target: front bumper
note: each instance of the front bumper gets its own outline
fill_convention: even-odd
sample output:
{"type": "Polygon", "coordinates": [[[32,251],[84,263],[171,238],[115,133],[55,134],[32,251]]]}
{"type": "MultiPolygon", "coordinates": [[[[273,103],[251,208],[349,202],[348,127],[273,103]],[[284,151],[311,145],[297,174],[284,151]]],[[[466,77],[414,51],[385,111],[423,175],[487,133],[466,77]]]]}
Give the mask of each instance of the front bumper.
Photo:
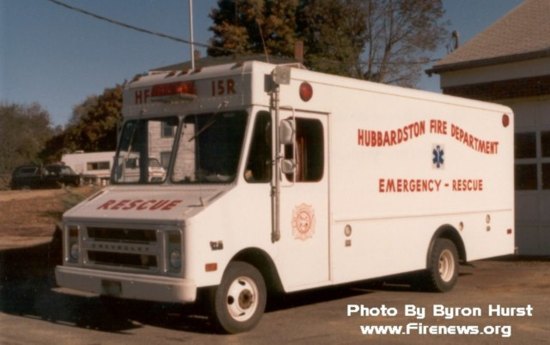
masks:
{"type": "Polygon", "coordinates": [[[190,303],[196,301],[197,289],[196,284],[192,281],[187,279],[116,272],[112,272],[66,266],[57,266],[55,272],[57,284],[62,287],[95,294],[115,297],[119,298],[161,302],[184,303],[190,303]]]}

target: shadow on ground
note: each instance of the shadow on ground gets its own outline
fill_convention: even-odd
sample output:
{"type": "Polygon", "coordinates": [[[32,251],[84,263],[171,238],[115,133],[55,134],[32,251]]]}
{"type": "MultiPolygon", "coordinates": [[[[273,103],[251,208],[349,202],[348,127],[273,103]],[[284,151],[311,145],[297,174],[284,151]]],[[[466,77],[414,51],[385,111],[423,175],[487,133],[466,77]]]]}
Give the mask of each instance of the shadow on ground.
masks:
{"type": "MultiPolygon", "coordinates": [[[[144,325],[152,325],[172,329],[203,333],[210,333],[214,331],[200,304],[196,306],[189,306],[131,301],[119,301],[96,297],[85,297],[58,292],[55,284],[54,267],[61,262],[60,235],[57,231],[52,242],[31,247],[12,249],[0,251],[0,312],[72,326],[108,332],[124,333],[144,325]]],[[[278,296],[271,299],[266,312],[271,312],[371,293],[380,290],[405,291],[417,291],[412,276],[399,276],[383,281],[379,280],[350,285],[319,289],[278,296]]]]}

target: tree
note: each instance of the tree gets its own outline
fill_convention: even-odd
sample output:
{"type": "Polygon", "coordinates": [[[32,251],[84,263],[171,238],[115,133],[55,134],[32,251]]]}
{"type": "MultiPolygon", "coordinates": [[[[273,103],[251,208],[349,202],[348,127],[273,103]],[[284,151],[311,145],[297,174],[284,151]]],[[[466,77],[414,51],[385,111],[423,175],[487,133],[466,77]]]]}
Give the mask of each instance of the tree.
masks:
{"type": "Polygon", "coordinates": [[[310,0],[301,2],[298,18],[298,35],[305,43],[305,64],[313,70],[359,78],[363,77],[360,61],[362,52],[367,40],[367,14],[363,5],[363,0],[320,0],[316,1],[310,0]]]}
{"type": "Polygon", "coordinates": [[[233,55],[231,54],[242,55],[262,53],[279,56],[292,56],[294,51],[294,43],[296,39],[296,12],[298,5],[298,0],[218,0],[218,8],[212,10],[210,16],[215,24],[209,28],[215,34],[211,41],[212,48],[208,49],[208,54],[212,56],[233,55]]]}
{"type": "Polygon", "coordinates": [[[71,126],[78,125],[79,122],[82,121],[93,108],[97,106],[99,95],[91,95],[86,98],[83,102],[73,107],[72,115],[67,124],[67,126],[71,126]]]}
{"type": "Polygon", "coordinates": [[[447,27],[448,23],[441,21],[445,12],[441,0],[369,0],[364,2],[367,15],[367,43],[362,61],[363,78],[370,80],[386,83],[413,86],[418,80],[422,70],[422,66],[430,62],[429,53],[434,51],[438,46],[443,43],[448,34],[447,27]]]}
{"type": "Polygon", "coordinates": [[[45,160],[52,161],[56,161],[60,160],[63,153],[79,150],[90,152],[115,150],[117,137],[117,126],[122,119],[122,86],[118,85],[116,87],[105,89],[102,95],[96,96],[91,96],[81,103],[73,108],[73,115],[64,131],[53,137],[46,143],[46,146],[41,155],[45,160]]]}
{"type": "Polygon", "coordinates": [[[429,63],[429,55],[442,43],[447,34],[447,23],[442,20],[444,11],[441,0],[280,0],[219,0],[217,9],[213,10],[210,15],[214,23],[210,28],[214,35],[211,41],[213,46],[208,52],[210,56],[229,55],[241,55],[263,53],[264,45],[269,55],[292,56],[295,41],[304,40],[305,63],[310,69],[380,82],[411,86],[418,81],[423,65],[429,63]]]}
{"type": "Polygon", "coordinates": [[[12,103],[0,103],[0,174],[6,174],[11,172],[16,166],[28,163],[41,163],[38,154],[42,149],[46,141],[53,135],[55,130],[52,126],[49,113],[41,107],[37,102],[30,105],[24,105],[12,103]]]}
{"type": "Polygon", "coordinates": [[[105,89],[102,95],[98,96],[96,101],[89,102],[90,99],[84,102],[84,106],[88,101],[86,112],[81,117],[77,124],[69,128],[68,135],[69,144],[73,144],[74,149],[89,151],[106,151],[116,149],[117,127],[122,118],[122,88],[120,85],[113,88],[105,89]]]}

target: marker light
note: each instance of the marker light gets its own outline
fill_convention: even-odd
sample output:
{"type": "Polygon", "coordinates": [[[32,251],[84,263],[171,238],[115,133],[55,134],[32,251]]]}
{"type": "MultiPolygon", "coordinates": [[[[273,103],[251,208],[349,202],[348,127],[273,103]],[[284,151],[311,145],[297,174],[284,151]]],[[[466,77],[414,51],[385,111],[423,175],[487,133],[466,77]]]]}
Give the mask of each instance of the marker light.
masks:
{"type": "Polygon", "coordinates": [[[503,114],[502,119],[502,123],[505,128],[509,126],[510,122],[510,118],[509,115],[505,114],[503,114]]]}
{"type": "Polygon", "coordinates": [[[313,90],[311,84],[310,84],[307,82],[302,82],[299,89],[300,98],[305,102],[309,101],[312,98],[313,94],[313,90]]]}
{"type": "Polygon", "coordinates": [[[217,270],[217,263],[206,263],[205,266],[205,272],[213,272],[217,270]]]}

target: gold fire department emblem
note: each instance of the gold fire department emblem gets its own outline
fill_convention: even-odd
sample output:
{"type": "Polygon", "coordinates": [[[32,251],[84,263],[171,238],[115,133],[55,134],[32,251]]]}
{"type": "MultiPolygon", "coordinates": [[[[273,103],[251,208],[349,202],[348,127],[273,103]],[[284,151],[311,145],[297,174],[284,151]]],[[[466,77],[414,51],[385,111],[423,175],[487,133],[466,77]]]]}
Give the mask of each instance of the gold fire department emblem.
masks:
{"type": "Polygon", "coordinates": [[[293,213],[292,221],[293,235],[295,239],[305,240],[312,237],[315,232],[315,214],[312,206],[302,203],[294,208],[293,213]]]}

